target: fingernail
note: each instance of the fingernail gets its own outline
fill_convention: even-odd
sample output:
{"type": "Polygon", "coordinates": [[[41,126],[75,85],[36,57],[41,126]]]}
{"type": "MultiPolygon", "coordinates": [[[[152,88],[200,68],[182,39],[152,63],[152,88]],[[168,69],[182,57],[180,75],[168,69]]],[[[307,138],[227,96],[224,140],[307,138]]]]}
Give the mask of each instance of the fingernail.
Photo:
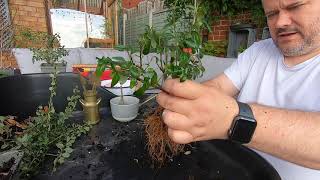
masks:
{"type": "Polygon", "coordinates": [[[163,110],[162,114],[161,115],[162,119],[164,117],[167,112],[165,111],[167,110],[163,110]]]}

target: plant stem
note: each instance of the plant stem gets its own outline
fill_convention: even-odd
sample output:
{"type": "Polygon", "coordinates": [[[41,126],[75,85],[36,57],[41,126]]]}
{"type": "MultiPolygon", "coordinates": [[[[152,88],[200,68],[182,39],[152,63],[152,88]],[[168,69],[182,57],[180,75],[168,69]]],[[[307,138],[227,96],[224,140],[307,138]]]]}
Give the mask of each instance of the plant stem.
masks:
{"type": "Polygon", "coordinates": [[[126,104],[124,102],[123,89],[122,84],[120,84],[120,92],[121,90],[120,100],[119,104],[122,105],[126,104]]]}

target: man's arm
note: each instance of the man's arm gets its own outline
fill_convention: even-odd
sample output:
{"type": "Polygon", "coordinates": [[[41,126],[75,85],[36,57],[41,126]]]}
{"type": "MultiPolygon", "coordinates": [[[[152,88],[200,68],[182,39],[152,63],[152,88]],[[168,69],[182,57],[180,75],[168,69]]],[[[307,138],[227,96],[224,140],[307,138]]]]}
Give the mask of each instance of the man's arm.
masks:
{"type": "MultiPolygon", "coordinates": [[[[166,92],[160,93],[157,98],[158,103],[165,108],[163,115],[163,120],[168,126],[168,132],[170,137],[177,143],[188,143],[193,141],[197,141],[213,139],[227,139],[228,135],[228,131],[234,118],[239,112],[238,106],[235,99],[230,96],[234,96],[234,89],[228,89],[224,92],[220,91],[228,87],[228,85],[223,85],[225,81],[216,87],[215,80],[211,81],[211,87],[208,82],[204,85],[188,81],[181,83],[177,80],[167,80],[163,87],[166,92]]],[[[320,113],[312,112],[291,111],[283,109],[273,108],[256,104],[250,104],[257,122],[257,127],[251,142],[247,145],[249,146],[291,162],[314,169],[320,169],[320,113]]]]}
{"type": "Polygon", "coordinates": [[[223,73],[213,79],[206,81],[201,84],[203,84],[210,87],[214,87],[221,91],[222,92],[232,97],[235,97],[239,92],[239,90],[235,87],[230,79],[223,73]]]}
{"type": "Polygon", "coordinates": [[[274,108],[255,104],[250,104],[257,122],[257,127],[251,142],[248,145],[248,146],[276,156],[291,162],[315,169],[320,169],[320,113],[316,112],[305,112],[274,108]]]}

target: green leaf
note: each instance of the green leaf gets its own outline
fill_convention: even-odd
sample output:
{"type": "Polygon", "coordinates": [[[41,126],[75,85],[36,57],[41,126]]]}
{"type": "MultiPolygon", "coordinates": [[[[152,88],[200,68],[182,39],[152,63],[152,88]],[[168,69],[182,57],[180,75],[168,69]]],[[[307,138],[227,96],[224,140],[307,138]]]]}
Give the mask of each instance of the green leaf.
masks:
{"type": "Polygon", "coordinates": [[[139,69],[135,66],[131,66],[130,69],[130,73],[132,77],[137,78],[140,76],[139,71],[139,69]]]}
{"type": "Polygon", "coordinates": [[[96,70],[96,75],[97,77],[101,77],[103,73],[107,67],[107,65],[105,64],[98,64],[96,70]]]}
{"type": "Polygon", "coordinates": [[[157,44],[158,43],[154,40],[156,39],[151,39],[151,46],[152,48],[156,48],[157,44]]]}
{"type": "Polygon", "coordinates": [[[65,152],[70,153],[74,152],[73,151],[73,149],[69,147],[68,146],[65,150],[65,152]]]}
{"type": "Polygon", "coordinates": [[[62,154],[62,157],[66,158],[70,157],[70,153],[65,152],[65,153],[62,154]]]}
{"type": "Polygon", "coordinates": [[[88,132],[90,129],[91,128],[87,126],[85,127],[83,128],[88,132]]]}
{"type": "Polygon", "coordinates": [[[151,79],[151,86],[155,87],[156,85],[157,87],[158,82],[157,73],[154,73],[154,74],[151,79]]]}
{"type": "Polygon", "coordinates": [[[113,48],[119,51],[125,51],[127,49],[126,46],[122,45],[118,45],[113,48]]]}
{"type": "Polygon", "coordinates": [[[186,40],[185,41],[185,42],[189,48],[190,47],[194,49],[197,49],[197,44],[193,41],[189,39],[188,39],[186,40]]]}
{"type": "Polygon", "coordinates": [[[121,63],[119,64],[124,63],[127,61],[122,57],[113,57],[111,58],[113,62],[117,63],[121,63]]]}
{"type": "Polygon", "coordinates": [[[135,87],[137,83],[137,79],[132,78],[130,81],[130,87],[131,89],[135,87]]]}
{"type": "Polygon", "coordinates": [[[146,55],[150,53],[150,49],[151,43],[150,41],[147,41],[143,47],[143,54],[146,55]]]}
{"type": "Polygon", "coordinates": [[[144,83],[142,87],[140,88],[135,92],[134,91],[134,95],[138,96],[142,96],[145,92],[148,88],[149,90],[150,85],[149,80],[147,77],[144,81],[144,83]]]}
{"type": "Polygon", "coordinates": [[[192,35],[195,43],[196,43],[196,47],[199,47],[197,46],[201,44],[201,38],[199,33],[195,31],[192,31],[192,35]]]}
{"type": "Polygon", "coordinates": [[[113,76],[112,77],[111,87],[113,87],[118,83],[120,79],[120,75],[119,74],[115,72],[116,73],[112,73],[113,76]]]}
{"type": "Polygon", "coordinates": [[[190,55],[186,53],[185,54],[184,52],[180,54],[180,61],[181,65],[185,65],[189,63],[190,59],[190,55]]]}
{"type": "Polygon", "coordinates": [[[64,147],[65,146],[61,143],[57,143],[56,145],[59,149],[63,149],[64,147]]]}
{"type": "Polygon", "coordinates": [[[6,119],[8,118],[4,116],[0,116],[0,121],[1,123],[6,119]]]}
{"type": "Polygon", "coordinates": [[[61,157],[58,159],[58,162],[59,164],[63,164],[65,162],[65,158],[61,157]]]}

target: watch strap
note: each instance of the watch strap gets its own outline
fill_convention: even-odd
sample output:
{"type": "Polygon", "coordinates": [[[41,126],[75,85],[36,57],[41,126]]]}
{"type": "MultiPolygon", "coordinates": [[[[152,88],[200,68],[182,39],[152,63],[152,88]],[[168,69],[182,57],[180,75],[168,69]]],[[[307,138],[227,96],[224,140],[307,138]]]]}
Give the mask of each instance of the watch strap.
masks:
{"type": "Polygon", "coordinates": [[[239,115],[242,116],[248,117],[250,118],[254,118],[253,113],[250,106],[248,104],[237,101],[239,108],[239,115]]]}

